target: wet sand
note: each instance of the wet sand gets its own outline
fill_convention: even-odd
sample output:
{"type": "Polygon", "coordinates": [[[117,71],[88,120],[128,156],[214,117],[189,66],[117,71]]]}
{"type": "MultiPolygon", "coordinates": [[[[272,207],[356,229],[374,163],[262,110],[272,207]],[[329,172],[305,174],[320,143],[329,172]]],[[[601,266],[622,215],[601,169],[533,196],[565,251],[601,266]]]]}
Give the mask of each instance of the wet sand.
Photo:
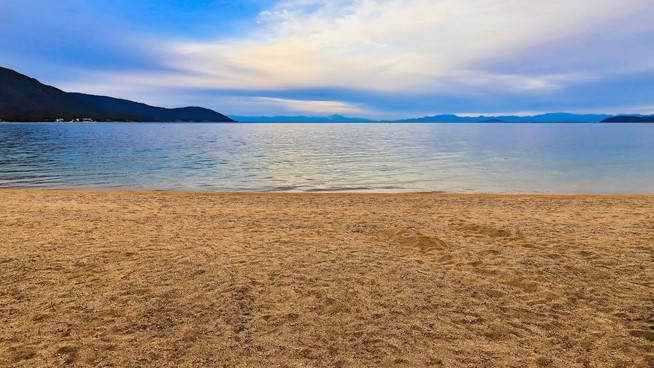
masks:
{"type": "Polygon", "coordinates": [[[654,367],[654,196],[520,196],[416,194],[262,194],[0,190],[0,366],[232,367],[654,367]]]}

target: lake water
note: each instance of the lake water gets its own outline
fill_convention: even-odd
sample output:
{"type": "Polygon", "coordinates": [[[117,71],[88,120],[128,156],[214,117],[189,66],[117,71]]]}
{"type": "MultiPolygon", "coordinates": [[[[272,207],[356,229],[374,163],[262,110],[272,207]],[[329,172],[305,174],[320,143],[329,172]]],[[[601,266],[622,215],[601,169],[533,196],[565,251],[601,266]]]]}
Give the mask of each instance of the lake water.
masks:
{"type": "Polygon", "coordinates": [[[73,124],[33,123],[28,124],[0,123],[0,187],[217,191],[376,191],[389,192],[420,191],[518,193],[654,193],[654,124],[280,124],[206,124],[190,123],[168,124],[142,123],[73,124]]]}

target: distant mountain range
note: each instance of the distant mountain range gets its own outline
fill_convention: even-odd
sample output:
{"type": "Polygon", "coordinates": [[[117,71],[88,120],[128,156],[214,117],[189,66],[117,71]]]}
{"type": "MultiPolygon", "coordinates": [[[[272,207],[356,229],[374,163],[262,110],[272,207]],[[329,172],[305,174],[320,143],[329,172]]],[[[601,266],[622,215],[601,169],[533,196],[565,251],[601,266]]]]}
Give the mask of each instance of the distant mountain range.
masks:
{"type": "Polygon", "coordinates": [[[605,119],[601,122],[622,122],[641,123],[654,122],[654,115],[647,116],[637,115],[618,115],[620,116],[616,116],[605,119]]]}
{"type": "Polygon", "coordinates": [[[212,110],[200,107],[189,107],[170,109],[151,106],[141,103],[109,97],[65,92],[54,87],[42,84],[37,80],[24,75],[10,69],[0,67],[0,120],[21,122],[40,121],[54,121],[58,119],[66,121],[77,120],[110,121],[161,122],[183,121],[200,122],[233,122],[231,118],[212,110]]]}
{"type": "Polygon", "coordinates": [[[516,116],[512,115],[500,116],[484,116],[484,115],[472,117],[447,114],[396,120],[373,120],[364,118],[352,117],[347,117],[339,115],[319,116],[234,116],[235,119],[241,122],[287,122],[292,123],[296,122],[300,123],[319,122],[329,123],[340,122],[375,122],[406,123],[499,123],[503,122],[510,123],[587,123],[610,122],[653,122],[654,116],[630,115],[588,114],[554,113],[548,113],[539,115],[527,116],[516,116]]]}
{"type": "Polygon", "coordinates": [[[455,115],[437,115],[418,118],[398,120],[397,122],[498,122],[521,123],[549,123],[576,122],[599,122],[612,116],[604,114],[586,114],[582,115],[578,114],[562,113],[549,113],[545,114],[528,116],[490,116],[462,117],[455,115]]]}

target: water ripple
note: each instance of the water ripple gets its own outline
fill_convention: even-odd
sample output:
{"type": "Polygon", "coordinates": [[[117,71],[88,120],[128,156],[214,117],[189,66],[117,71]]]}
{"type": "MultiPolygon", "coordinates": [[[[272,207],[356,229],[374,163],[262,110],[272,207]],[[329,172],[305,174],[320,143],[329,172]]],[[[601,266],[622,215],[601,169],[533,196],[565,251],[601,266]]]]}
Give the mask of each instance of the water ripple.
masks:
{"type": "Polygon", "coordinates": [[[622,193],[654,193],[654,125],[635,124],[313,124],[167,124],[164,130],[157,124],[112,124],[0,124],[0,187],[140,189],[169,190],[326,192],[337,191],[491,192],[622,193]]]}

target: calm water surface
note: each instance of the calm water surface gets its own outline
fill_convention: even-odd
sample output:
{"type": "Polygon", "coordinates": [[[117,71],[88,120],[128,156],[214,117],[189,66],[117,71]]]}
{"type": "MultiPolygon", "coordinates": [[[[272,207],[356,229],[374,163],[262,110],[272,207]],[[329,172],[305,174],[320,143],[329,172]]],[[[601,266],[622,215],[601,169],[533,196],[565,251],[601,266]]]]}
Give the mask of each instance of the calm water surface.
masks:
{"type": "Polygon", "coordinates": [[[0,187],[186,190],[215,191],[403,191],[574,193],[654,193],[654,125],[650,124],[210,124],[184,123],[177,124],[131,123],[85,124],[8,124],[0,124],[0,187]]]}

